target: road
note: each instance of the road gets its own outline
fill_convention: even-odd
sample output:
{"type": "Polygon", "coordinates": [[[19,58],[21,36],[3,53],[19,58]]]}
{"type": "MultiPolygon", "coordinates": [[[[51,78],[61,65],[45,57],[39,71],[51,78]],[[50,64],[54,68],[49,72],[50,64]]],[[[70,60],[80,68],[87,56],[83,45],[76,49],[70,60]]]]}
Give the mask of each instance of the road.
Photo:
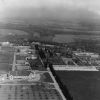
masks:
{"type": "Polygon", "coordinates": [[[13,63],[12,67],[12,71],[15,71],[16,67],[16,50],[14,53],[13,63]]]}

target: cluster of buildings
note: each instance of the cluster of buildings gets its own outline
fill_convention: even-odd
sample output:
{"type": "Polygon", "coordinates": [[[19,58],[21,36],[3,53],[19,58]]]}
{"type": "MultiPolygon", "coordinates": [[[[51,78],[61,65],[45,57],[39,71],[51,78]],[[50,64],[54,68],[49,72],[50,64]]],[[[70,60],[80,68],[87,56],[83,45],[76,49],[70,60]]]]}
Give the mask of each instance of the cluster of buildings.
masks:
{"type": "Polygon", "coordinates": [[[0,91],[0,98],[3,100],[35,100],[66,100],[66,98],[63,93],[53,74],[49,68],[45,68],[42,60],[40,56],[39,55],[38,51],[35,48],[35,44],[31,49],[31,46],[25,46],[19,45],[21,46],[17,46],[14,44],[6,43],[6,46],[5,43],[1,45],[0,54],[0,91]],[[3,66],[2,63],[5,63],[3,66]],[[7,64],[6,66],[4,65],[7,64]],[[8,56],[8,60],[7,58],[8,56]]]}
{"type": "Polygon", "coordinates": [[[66,100],[66,96],[67,97],[70,97],[68,93],[65,97],[64,87],[62,90],[61,82],[59,85],[59,81],[58,81],[56,76],[53,72],[57,70],[58,71],[99,71],[100,61],[100,55],[96,53],[93,53],[84,51],[74,51],[70,48],[66,46],[62,45],[55,45],[36,42],[30,43],[30,45],[17,45],[13,43],[12,44],[8,42],[1,42],[0,49],[0,83],[2,90],[1,88],[0,93],[2,100],[9,100],[6,98],[12,98],[10,99],[17,100],[23,100],[21,99],[29,100],[35,100],[33,99],[40,100],[66,100]],[[28,94],[25,94],[23,91],[26,91],[28,94]],[[4,92],[5,96],[1,94],[3,94],[4,92]],[[14,92],[11,91],[16,91],[16,93],[14,92]],[[13,87],[12,89],[12,85],[13,83],[13,87]],[[29,94],[32,94],[30,95],[32,96],[28,95],[29,94]],[[20,95],[21,93],[22,95],[22,96],[20,95]],[[15,94],[17,93],[18,95],[15,94]],[[10,93],[10,97],[9,96],[10,93]]]}
{"type": "Polygon", "coordinates": [[[42,49],[42,53],[43,51],[46,57],[44,58],[48,61],[46,62],[52,63],[54,69],[57,70],[61,70],[65,71],[63,70],[70,71],[99,71],[100,59],[100,55],[98,53],[94,53],[83,51],[74,51],[70,48],[66,46],[55,45],[45,44],[35,43],[35,45],[38,45],[39,50],[40,49],[42,49]]]}

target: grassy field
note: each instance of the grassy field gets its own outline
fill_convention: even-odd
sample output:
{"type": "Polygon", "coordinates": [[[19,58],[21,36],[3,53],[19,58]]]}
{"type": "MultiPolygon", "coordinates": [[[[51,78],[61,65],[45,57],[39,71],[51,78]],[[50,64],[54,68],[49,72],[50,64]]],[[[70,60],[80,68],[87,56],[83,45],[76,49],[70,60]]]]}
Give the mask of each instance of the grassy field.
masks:
{"type": "Polygon", "coordinates": [[[0,53],[0,74],[5,73],[11,71],[12,67],[12,65],[9,65],[13,63],[13,50],[12,52],[13,48],[7,47],[2,47],[0,53]]]}
{"type": "Polygon", "coordinates": [[[55,35],[55,37],[53,39],[54,42],[60,42],[65,43],[74,42],[74,41],[79,39],[83,39],[90,40],[88,39],[94,40],[98,40],[96,41],[100,42],[100,35],[99,34],[97,35],[87,35],[81,34],[83,35],[78,35],[72,34],[74,35],[70,34],[62,34],[60,35],[55,35]]]}
{"type": "Polygon", "coordinates": [[[63,83],[64,84],[66,85],[69,90],[69,91],[73,97],[74,100],[100,100],[100,72],[77,72],[79,71],[74,72],[68,71],[69,72],[65,71],[59,71],[55,73],[57,73],[57,74],[60,78],[63,83]]]}

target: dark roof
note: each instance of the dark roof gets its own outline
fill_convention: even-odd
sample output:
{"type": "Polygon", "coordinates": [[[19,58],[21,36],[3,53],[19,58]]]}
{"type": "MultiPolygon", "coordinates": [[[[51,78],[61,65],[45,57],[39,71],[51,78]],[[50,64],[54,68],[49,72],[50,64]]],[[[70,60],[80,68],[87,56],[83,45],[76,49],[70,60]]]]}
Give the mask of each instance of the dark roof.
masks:
{"type": "Polygon", "coordinates": [[[23,70],[25,71],[12,71],[11,70],[10,75],[17,76],[29,76],[31,72],[32,71],[27,71],[23,70]]]}

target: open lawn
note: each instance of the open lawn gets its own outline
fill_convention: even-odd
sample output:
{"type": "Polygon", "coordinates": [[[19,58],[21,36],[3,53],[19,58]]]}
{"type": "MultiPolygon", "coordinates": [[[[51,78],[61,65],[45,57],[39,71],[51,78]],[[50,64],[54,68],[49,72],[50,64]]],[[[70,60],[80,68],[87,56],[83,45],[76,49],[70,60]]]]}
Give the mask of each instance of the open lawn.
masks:
{"type": "Polygon", "coordinates": [[[67,71],[69,72],[65,71],[60,71],[56,72],[57,74],[60,78],[64,85],[66,85],[70,93],[73,97],[73,100],[100,100],[100,72],[87,72],[83,71],[85,72],[79,71],[81,72],[77,71],[73,72],[74,71],[67,71]]]}

